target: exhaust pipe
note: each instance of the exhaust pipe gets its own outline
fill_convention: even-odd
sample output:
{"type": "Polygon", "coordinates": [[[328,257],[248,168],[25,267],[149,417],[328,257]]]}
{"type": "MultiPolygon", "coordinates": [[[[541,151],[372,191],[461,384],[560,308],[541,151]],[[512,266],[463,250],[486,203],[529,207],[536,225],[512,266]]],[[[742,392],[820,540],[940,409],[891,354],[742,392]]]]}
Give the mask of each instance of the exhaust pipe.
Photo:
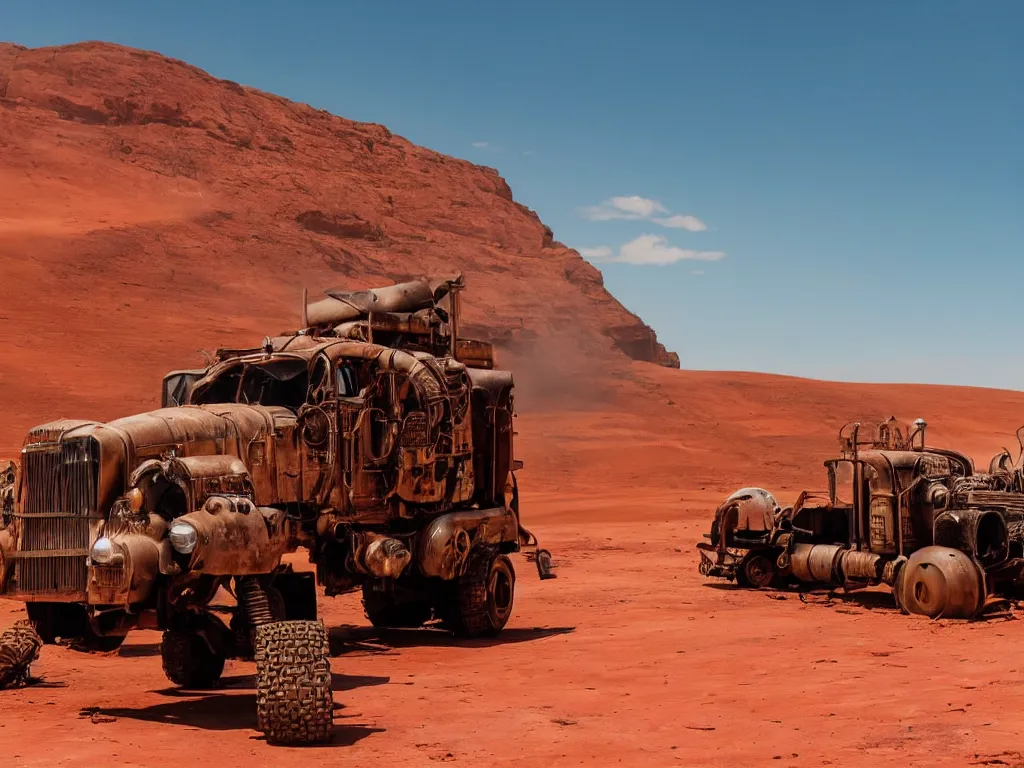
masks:
{"type": "Polygon", "coordinates": [[[820,582],[837,585],[861,584],[865,582],[876,584],[883,582],[884,561],[880,555],[852,550],[840,545],[822,545],[796,544],[790,556],[790,564],[793,575],[804,582],[820,582]]]}

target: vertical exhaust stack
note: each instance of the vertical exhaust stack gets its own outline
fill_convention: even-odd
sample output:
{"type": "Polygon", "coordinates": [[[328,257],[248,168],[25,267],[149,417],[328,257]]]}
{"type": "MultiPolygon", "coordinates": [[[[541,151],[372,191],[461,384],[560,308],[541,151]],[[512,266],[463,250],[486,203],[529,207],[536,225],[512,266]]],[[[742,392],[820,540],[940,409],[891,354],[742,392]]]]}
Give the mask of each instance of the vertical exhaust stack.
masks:
{"type": "Polygon", "coordinates": [[[909,440],[911,447],[917,450],[923,450],[925,446],[925,435],[927,424],[924,419],[919,418],[913,422],[913,430],[910,436],[909,440]]]}
{"type": "Polygon", "coordinates": [[[449,318],[450,340],[450,354],[453,359],[458,359],[457,349],[458,345],[459,322],[460,310],[460,300],[459,293],[463,287],[462,280],[449,282],[450,313],[449,318]]]}

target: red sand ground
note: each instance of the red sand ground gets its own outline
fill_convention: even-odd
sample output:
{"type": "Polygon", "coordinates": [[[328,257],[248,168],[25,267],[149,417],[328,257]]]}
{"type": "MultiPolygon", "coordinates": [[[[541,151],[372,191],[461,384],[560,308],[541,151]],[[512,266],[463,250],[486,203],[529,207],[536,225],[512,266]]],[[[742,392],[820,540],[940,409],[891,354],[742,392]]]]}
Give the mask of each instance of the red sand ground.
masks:
{"type": "MultiPolygon", "coordinates": [[[[14,455],[27,426],[61,415],[103,419],[154,406],[161,373],[198,362],[197,348],[251,342],[296,323],[301,286],[366,285],[420,271],[464,268],[474,332],[496,339],[519,381],[521,478],[525,521],[557,556],[559,579],[543,583],[520,557],[515,615],[496,641],[460,643],[432,630],[371,632],[355,596],[321,600],[322,614],[332,630],[338,713],[334,745],[308,749],[269,748],[256,733],[251,663],[230,662],[222,691],[178,692],[161,676],[157,633],[139,632],[110,658],[46,646],[35,669],[46,684],[0,694],[0,751],[7,765],[152,765],[166,760],[284,766],[323,762],[480,765],[901,766],[1024,765],[1017,714],[1024,703],[1024,676],[1015,657],[1023,632],[1015,620],[961,625],[901,617],[884,595],[837,601],[731,589],[699,577],[695,547],[721,495],[745,482],[764,485],[789,501],[802,486],[820,487],[820,462],[834,447],[835,430],[847,419],[926,417],[934,441],[958,445],[985,463],[1024,421],[1024,393],[937,387],[847,385],[771,376],[677,371],[639,360],[671,361],[647,328],[601,289],[598,273],[553,240],[493,172],[414,147],[377,126],[362,126],[221,81],[153,54],[93,44],[46,50],[0,47],[0,455],[14,455]]],[[[19,605],[0,603],[0,628],[24,615],[19,605]]]]}

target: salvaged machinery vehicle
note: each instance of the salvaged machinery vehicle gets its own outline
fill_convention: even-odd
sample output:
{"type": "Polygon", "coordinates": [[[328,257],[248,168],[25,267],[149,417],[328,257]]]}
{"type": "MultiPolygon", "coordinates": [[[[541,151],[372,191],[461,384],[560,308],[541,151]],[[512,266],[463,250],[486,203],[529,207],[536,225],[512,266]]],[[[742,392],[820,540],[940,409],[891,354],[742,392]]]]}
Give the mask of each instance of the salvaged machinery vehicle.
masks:
{"type": "Polygon", "coordinates": [[[103,423],[60,420],[31,430],[24,445],[13,510],[0,536],[0,594],[23,602],[45,642],[68,637],[93,648],[115,648],[132,628],[161,628],[164,671],[173,682],[196,689],[216,685],[227,657],[256,660],[258,727],[275,743],[316,742],[328,737],[333,717],[327,631],[317,617],[317,582],[328,596],[360,588],[370,621],[380,627],[416,627],[435,617],[461,636],[499,633],[512,613],[515,579],[510,553],[529,550],[543,579],[550,576],[550,556],[520,522],[513,450],[513,377],[495,368],[490,345],[458,338],[458,293],[464,285],[460,276],[353,293],[331,292],[319,302],[303,301],[304,329],[270,338],[254,349],[219,350],[206,369],[168,373],[162,391],[163,409],[103,423]],[[210,607],[221,587],[236,599],[227,624],[210,607]],[[296,571],[282,559],[301,547],[308,550],[312,571],[296,571]]]}
{"type": "Polygon", "coordinates": [[[937,618],[976,618],[1019,588],[1024,562],[1024,486],[1021,459],[1014,462],[1007,450],[992,460],[988,473],[976,473],[971,458],[959,452],[925,445],[926,422],[918,419],[909,430],[892,419],[875,426],[870,438],[864,440],[860,423],[846,425],[840,432],[840,456],[826,461],[828,491],[803,491],[791,507],[781,508],[772,495],[763,489],[747,488],[735,492],[717,509],[707,541],[698,543],[701,574],[736,581],[740,586],[759,587],[807,584],[840,586],[850,590],[882,584],[890,586],[902,611],[937,618]]]}

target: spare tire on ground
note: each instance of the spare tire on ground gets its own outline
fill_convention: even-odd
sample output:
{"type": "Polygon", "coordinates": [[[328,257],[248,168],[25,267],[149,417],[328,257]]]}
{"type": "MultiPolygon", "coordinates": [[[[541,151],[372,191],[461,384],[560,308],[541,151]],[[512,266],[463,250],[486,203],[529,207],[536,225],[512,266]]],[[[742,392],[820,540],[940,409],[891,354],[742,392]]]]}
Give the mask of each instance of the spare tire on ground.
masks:
{"type": "Polygon", "coordinates": [[[43,641],[30,622],[22,621],[0,634],[0,689],[19,687],[31,681],[30,666],[38,657],[43,641]]]}

